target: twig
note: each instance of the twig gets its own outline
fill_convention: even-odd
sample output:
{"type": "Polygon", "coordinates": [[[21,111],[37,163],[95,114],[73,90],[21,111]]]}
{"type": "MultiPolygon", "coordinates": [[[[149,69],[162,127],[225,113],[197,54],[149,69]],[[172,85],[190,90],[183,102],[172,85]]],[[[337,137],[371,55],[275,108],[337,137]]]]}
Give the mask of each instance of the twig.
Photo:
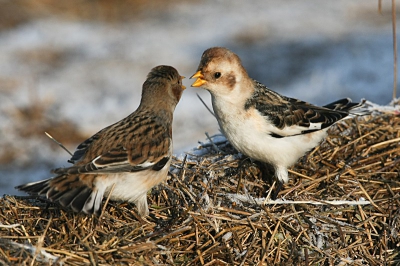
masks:
{"type": "Polygon", "coordinates": [[[370,151],[372,149],[380,146],[389,144],[393,143],[400,142],[400,137],[398,138],[397,138],[381,142],[375,144],[370,146],[363,154],[363,156],[366,156],[370,151]]]}
{"type": "Polygon", "coordinates": [[[188,155],[186,153],[185,156],[181,164],[182,165],[181,169],[179,173],[179,178],[177,179],[181,184],[181,179],[183,182],[185,175],[185,170],[187,158],[188,155]]]}
{"type": "Polygon", "coordinates": [[[386,213],[377,205],[376,205],[372,199],[364,188],[360,182],[358,182],[358,184],[360,188],[364,194],[370,201],[371,204],[378,210],[382,213],[386,213]]]}
{"type": "Polygon", "coordinates": [[[365,231],[363,230],[365,229],[359,228],[355,225],[350,224],[333,218],[326,216],[322,216],[317,214],[313,214],[314,217],[327,222],[333,223],[333,224],[345,227],[349,227],[355,230],[360,231],[365,231]]]}
{"type": "Polygon", "coordinates": [[[397,47],[396,28],[396,0],[392,0],[392,26],[393,34],[392,32],[393,42],[393,50],[394,64],[393,68],[394,74],[393,93],[393,100],[396,99],[397,83],[397,47]]]}
{"type": "Polygon", "coordinates": [[[209,112],[215,117],[216,117],[213,111],[210,109],[199,95],[199,94],[196,93],[197,96],[209,112]]]}
{"type": "Polygon", "coordinates": [[[45,132],[46,135],[57,144],[72,156],[74,155],[62,144],[52,137],[49,133],[45,132]]]}
{"type": "Polygon", "coordinates": [[[39,255],[40,254],[42,253],[43,247],[44,239],[46,235],[52,221],[52,216],[50,216],[49,220],[46,226],[44,231],[40,237],[38,238],[38,242],[37,242],[34,255],[32,261],[31,260],[31,265],[34,265],[35,261],[39,255]]]}
{"type": "Polygon", "coordinates": [[[37,257],[37,261],[43,262],[46,263],[53,262],[53,263],[57,261],[60,258],[57,256],[55,256],[47,252],[43,249],[39,249],[41,250],[37,251],[36,247],[33,246],[28,244],[22,244],[12,241],[7,242],[12,246],[14,247],[23,249],[27,251],[32,254],[33,257],[36,253],[37,252],[39,252],[39,256],[37,257]]]}
{"type": "MultiPolygon", "coordinates": [[[[212,146],[213,144],[218,146],[219,145],[225,144],[229,141],[226,139],[225,140],[217,141],[213,141],[213,143],[205,143],[199,142],[200,146],[200,147],[205,148],[212,146]]],[[[214,135],[211,137],[219,136],[223,136],[222,134],[220,135],[214,135]]]]}
{"type": "Polygon", "coordinates": [[[296,201],[279,199],[273,200],[268,200],[265,198],[254,198],[249,195],[243,195],[237,194],[228,193],[224,194],[220,194],[223,195],[232,201],[236,201],[236,200],[247,203],[254,203],[262,205],[265,204],[265,205],[286,204],[301,204],[324,205],[370,205],[371,203],[370,201],[364,200],[353,201],[345,200],[341,200],[319,201],[310,200],[302,201],[296,201]]]}
{"type": "Polygon", "coordinates": [[[245,265],[245,261],[246,261],[249,254],[256,241],[257,237],[257,230],[255,230],[253,234],[253,238],[250,245],[247,250],[247,251],[244,256],[242,261],[239,266],[241,266],[245,265]]]}
{"type": "Polygon", "coordinates": [[[9,229],[14,228],[21,226],[21,224],[17,224],[7,225],[0,224],[0,228],[5,228],[9,229]]]}
{"type": "Polygon", "coordinates": [[[104,213],[109,201],[114,189],[116,184],[114,182],[113,186],[112,186],[108,196],[106,199],[106,201],[101,211],[101,213],[99,217],[99,219],[100,221],[104,213]]]}
{"type": "Polygon", "coordinates": [[[190,226],[185,226],[180,228],[176,230],[175,230],[172,232],[154,241],[153,242],[157,244],[158,243],[164,240],[165,239],[171,238],[173,236],[181,234],[186,231],[190,230],[193,228],[190,226]]]}
{"type": "Polygon", "coordinates": [[[269,190],[267,195],[265,199],[263,204],[265,204],[265,202],[267,202],[271,200],[271,195],[273,190],[274,190],[276,183],[276,181],[274,181],[270,189],[269,190]]]}
{"type": "Polygon", "coordinates": [[[220,150],[214,143],[211,138],[206,131],[205,134],[206,136],[210,142],[212,146],[215,150],[216,151],[219,153],[223,154],[227,154],[226,153],[220,150]]]}

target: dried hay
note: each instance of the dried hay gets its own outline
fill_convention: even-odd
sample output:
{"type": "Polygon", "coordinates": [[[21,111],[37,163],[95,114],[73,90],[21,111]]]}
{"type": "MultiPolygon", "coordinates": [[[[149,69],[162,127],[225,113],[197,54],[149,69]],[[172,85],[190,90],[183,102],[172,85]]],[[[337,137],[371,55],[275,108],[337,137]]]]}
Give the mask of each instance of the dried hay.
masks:
{"type": "Polygon", "coordinates": [[[277,264],[298,265],[395,265],[400,263],[400,116],[392,113],[382,113],[346,121],[332,128],[326,141],[299,161],[290,172],[290,181],[279,194],[277,204],[266,198],[270,183],[263,179],[258,165],[241,157],[227,142],[214,139],[214,143],[200,146],[196,153],[174,161],[169,181],[153,189],[148,196],[151,215],[144,220],[137,217],[134,206],[126,203],[107,202],[101,217],[90,217],[64,210],[37,198],[5,196],[1,201],[0,220],[0,264],[44,265],[49,264],[86,265],[173,265],[268,265],[277,264]],[[216,148],[224,153],[217,153],[216,148]]]}

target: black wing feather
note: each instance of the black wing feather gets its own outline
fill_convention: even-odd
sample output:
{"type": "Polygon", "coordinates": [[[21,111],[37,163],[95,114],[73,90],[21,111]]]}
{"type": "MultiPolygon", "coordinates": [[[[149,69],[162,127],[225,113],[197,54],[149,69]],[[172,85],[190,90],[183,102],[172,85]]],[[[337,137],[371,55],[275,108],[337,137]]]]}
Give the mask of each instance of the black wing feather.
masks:
{"type": "Polygon", "coordinates": [[[318,130],[326,128],[349,115],[349,110],[359,106],[363,103],[352,103],[349,98],[342,99],[321,107],[296,99],[283,96],[273,91],[269,90],[266,86],[254,80],[255,87],[255,91],[252,97],[246,102],[245,107],[247,109],[253,106],[275,126],[279,129],[283,129],[295,125],[306,128],[300,132],[303,134],[314,132],[318,130]],[[312,123],[318,123],[321,125],[320,129],[311,128],[307,129],[312,123]]]}

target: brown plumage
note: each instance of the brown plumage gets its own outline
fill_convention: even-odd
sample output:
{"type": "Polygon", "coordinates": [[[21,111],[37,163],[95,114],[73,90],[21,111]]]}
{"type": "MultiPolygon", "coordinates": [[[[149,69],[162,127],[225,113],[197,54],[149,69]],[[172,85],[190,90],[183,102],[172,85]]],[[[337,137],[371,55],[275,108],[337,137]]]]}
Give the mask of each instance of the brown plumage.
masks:
{"type": "Polygon", "coordinates": [[[185,88],[182,84],[182,78],[174,68],[169,66],[158,66],[152,69],[143,85],[141,102],[136,111],[118,122],[103,129],[79,145],[69,161],[74,165],[66,168],[59,168],[52,171],[57,175],[53,178],[15,187],[34,195],[44,195],[51,201],[72,209],[77,212],[82,211],[88,214],[94,213],[99,214],[103,197],[108,195],[113,187],[113,191],[109,198],[116,200],[124,200],[133,202],[137,205],[139,214],[143,216],[148,215],[148,208],[146,194],[149,189],[166,179],[171,160],[172,152],[172,123],[174,110],[181,97],[182,93],[185,88]]]}

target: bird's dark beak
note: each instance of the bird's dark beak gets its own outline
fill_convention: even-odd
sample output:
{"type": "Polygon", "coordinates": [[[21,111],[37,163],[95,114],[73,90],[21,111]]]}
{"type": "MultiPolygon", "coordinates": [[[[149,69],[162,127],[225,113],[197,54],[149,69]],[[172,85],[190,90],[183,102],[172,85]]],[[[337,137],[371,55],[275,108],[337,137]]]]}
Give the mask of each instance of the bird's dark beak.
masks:
{"type": "MultiPolygon", "coordinates": [[[[187,87],[182,84],[182,90],[185,90],[186,88],[187,87]]],[[[181,76],[181,80],[182,80],[186,77],[183,76],[181,76]]]]}
{"type": "Polygon", "coordinates": [[[197,72],[193,75],[189,78],[191,79],[196,78],[198,79],[190,86],[195,87],[200,87],[206,83],[205,79],[204,81],[204,75],[200,72],[202,71],[199,71],[197,72]]]}

